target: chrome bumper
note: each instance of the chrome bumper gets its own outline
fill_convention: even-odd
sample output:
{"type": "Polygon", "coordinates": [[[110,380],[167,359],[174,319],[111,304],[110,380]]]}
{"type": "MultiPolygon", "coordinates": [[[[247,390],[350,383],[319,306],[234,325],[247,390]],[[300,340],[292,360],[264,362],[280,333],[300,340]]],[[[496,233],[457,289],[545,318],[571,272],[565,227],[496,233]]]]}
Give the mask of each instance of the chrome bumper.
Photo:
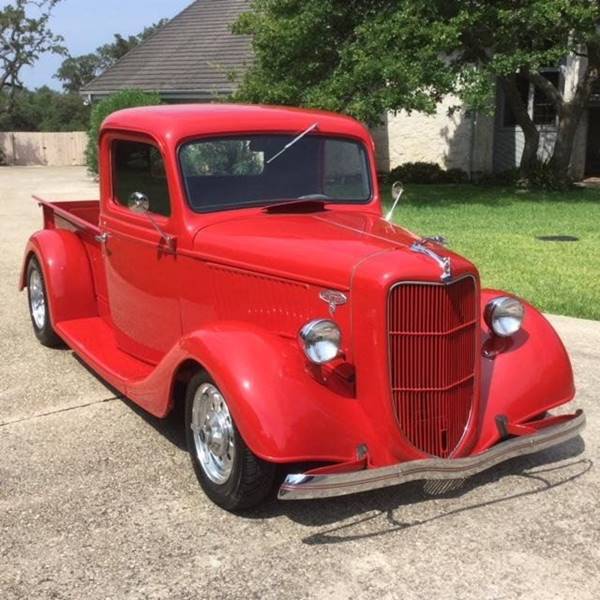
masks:
{"type": "Polygon", "coordinates": [[[534,453],[561,443],[576,436],[585,427],[585,416],[583,411],[577,411],[573,418],[558,424],[544,428],[536,433],[513,438],[498,444],[478,455],[454,459],[443,459],[437,458],[409,461],[385,467],[341,473],[323,474],[289,474],[279,489],[278,498],[282,500],[293,500],[310,499],[340,496],[386,487],[417,480],[450,480],[467,478],[512,458],[534,453]]]}

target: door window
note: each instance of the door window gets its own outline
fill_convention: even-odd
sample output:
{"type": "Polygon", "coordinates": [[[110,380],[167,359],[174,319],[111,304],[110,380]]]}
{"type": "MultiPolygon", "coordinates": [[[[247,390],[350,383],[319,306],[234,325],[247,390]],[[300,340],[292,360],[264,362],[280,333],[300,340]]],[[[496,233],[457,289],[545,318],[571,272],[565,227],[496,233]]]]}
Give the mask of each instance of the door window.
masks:
{"type": "Polygon", "coordinates": [[[170,216],[170,202],[164,162],[160,152],[154,145],[137,142],[119,140],[114,142],[113,149],[114,173],[113,180],[115,201],[124,206],[128,206],[131,195],[136,192],[144,193],[149,198],[149,210],[153,213],[166,216],[170,216]]]}

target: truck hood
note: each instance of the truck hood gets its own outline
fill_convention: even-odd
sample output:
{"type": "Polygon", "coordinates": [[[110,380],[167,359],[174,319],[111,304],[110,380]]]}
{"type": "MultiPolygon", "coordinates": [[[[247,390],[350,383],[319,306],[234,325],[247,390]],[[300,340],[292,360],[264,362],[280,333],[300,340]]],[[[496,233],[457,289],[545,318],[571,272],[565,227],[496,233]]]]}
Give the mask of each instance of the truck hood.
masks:
{"type": "MultiPolygon", "coordinates": [[[[294,279],[298,279],[342,289],[350,289],[356,267],[371,257],[392,252],[387,262],[392,272],[388,275],[400,279],[404,273],[419,273],[419,279],[440,279],[440,268],[432,259],[412,251],[409,246],[418,238],[403,228],[390,224],[376,214],[334,210],[327,210],[304,214],[274,214],[262,213],[239,216],[208,225],[198,231],[194,239],[194,249],[206,259],[294,279]]],[[[466,261],[444,248],[437,248],[441,255],[455,257],[465,267],[466,261]]]]}

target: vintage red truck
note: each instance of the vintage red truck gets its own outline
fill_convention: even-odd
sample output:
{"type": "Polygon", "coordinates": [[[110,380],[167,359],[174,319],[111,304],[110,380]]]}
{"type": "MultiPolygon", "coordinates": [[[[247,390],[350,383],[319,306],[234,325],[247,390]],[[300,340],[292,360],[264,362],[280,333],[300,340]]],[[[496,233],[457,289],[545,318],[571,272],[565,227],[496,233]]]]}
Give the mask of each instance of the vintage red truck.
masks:
{"type": "Polygon", "coordinates": [[[230,511],[258,504],[269,494],[281,472],[279,499],[298,499],[334,496],[419,480],[454,480],[465,478],[512,457],[541,450],[577,435],[585,424],[582,411],[552,417],[547,411],[571,401],[575,391],[568,355],[553,328],[535,308],[507,293],[481,288],[477,269],[469,261],[446,248],[440,238],[421,238],[383,218],[372,139],[364,126],[350,118],[330,113],[283,108],[216,104],[149,107],[116,112],[103,123],[100,139],[100,201],[40,202],[45,228],[32,235],[26,247],[20,286],[27,289],[34,334],[47,346],[65,343],[108,383],[156,417],[165,417],[182,402],[189,453],[200,484],[212,500],[230,511]]]}

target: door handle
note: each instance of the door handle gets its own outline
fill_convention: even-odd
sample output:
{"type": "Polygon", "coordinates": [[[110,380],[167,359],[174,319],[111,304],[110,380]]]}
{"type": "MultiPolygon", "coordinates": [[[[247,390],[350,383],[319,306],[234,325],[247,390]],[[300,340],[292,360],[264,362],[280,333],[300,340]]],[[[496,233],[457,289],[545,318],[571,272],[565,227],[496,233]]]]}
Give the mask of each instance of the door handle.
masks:
{"type": "Polygon", "coordinates": [[[106,244],[109,238],[110,238],[110,234],[108,232],[104,232],[100,234],[95,236],[94,239],[101,244],[106,244]]]}

